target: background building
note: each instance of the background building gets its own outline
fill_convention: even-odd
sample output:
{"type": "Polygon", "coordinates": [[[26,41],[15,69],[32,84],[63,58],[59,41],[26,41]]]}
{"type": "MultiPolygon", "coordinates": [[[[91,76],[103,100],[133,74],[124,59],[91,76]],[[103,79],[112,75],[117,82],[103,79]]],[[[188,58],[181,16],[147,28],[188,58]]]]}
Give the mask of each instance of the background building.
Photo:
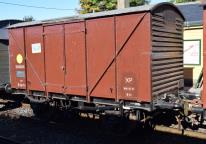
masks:
{"type": "Polygon", "coordinates": [[[8,44],[9,44],[8,37],[8,30],[5,28],[8,26],[16,23],[23,22],[19,20],[0,20],[0,87],[1,89],[1,85],[9,82],[10,81],[9,72],[9,61],[8,44]]]}
{"type": "Polygon", "coordinates": [[[187,3],[179,4],[177,5],[181,12],[182,12],[186,19],[184,31],[184,67],[185,85],[187,86],[191,86],[195,85],[202,70],[203,66],[203,6],[198,2],[190,2],[192,3],[187,3]]]}

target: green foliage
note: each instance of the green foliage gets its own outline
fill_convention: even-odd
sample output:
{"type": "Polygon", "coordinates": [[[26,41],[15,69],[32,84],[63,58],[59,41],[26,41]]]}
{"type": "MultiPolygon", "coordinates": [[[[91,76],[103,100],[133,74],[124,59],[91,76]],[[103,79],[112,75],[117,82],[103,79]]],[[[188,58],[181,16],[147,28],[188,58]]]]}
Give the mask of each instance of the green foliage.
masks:
{"type": "Polygon", "coordinates": [[[27,22],[32,21],[36,20],[32,17],[34,16],[24,16],[23,21],[27,22]]]}
{"type": "Polygon", "coordinates": [[[80,0],[80,3],[82,10],[80,13],[89,13],[102,11],[116,9],[117,4],[117,0],[80,0]]]}
{"type": "Polygon", "coordinates": [[[149,4],[150,2],[150,0],[130,0],[130,5],[131,7],[138,6],[146,4],[149,4]]]}
{"type": "Polygon", "coordinates": [[[191,2],[200,1],[198,0],[172,0],[169,2],[176,3],[182,3],[191,2]]]}
{"type": "MultiPolygon", "coordinates": [[[[80,0],[80,3],[82,10],[79,12],[83,14],[88,13],[97,12],[109,10],[113,10],[117,8],[117,0],[80,0]]],[[[136,6],[147,4],[151,1],[148,0],[130,0],[130,5],[131,7],[136,6]]]]}

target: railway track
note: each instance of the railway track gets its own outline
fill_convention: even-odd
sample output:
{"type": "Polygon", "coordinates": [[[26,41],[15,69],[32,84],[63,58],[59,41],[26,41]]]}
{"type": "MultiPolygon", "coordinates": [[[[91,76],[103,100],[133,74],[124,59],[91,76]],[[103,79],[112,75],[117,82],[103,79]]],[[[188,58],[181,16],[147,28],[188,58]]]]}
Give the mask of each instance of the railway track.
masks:
{"type": "MultiPolygon", "coordinates": [[[[161,132],[174,134],[178,135],[183,136],[194,138],[203,139],[201,140],[206,140],[206,129],[202,131],[185,130],[181,130],[177,128],[173,127],[169,127],[162,125],[155,125],[154,130],[157,131],[161,132]]],[[[18,117],[18,113],[13,111],[8,110],[8,111],[1,112],[0,115],[3,115],[1,114],[8,116],[14,117],[18,117]]],[[[61,123],[61,124],[57,122],[50,121],[50,123],[48,120],[48,126],[52,126],[57,125],[55,126],[64,128],[64,124],[61,123]]],[[[15,142],[9,140],[3,137],[0,137],[0,144],[14,143],[15,144],[15,142]]],[[[31,120],[39,123],[43,122],[39,119],[34,117],[30,117],[31,120]]],[[[22,108],[23,107],[26,109],[30,109],[29,105],[27,104],[22,104],[22,108]]],[[[80,115],[80,116],[84,118],[84,116],[80,115]]],[[[90,117],[88,116],[88,118],[92,118],[90,117]]],[[[16,144],[18,144],[17,142],[16,144]]],[[[44,122],[45,124],[45,121],[44,122]]]]}
{"type": "MultiPolygon", "coordinates": [[[[155,132],[156,131],[167,133],[174,134],[181,136],[184,136],[194,138],[203,139],[201,140],[206,140],[206,130],[205,128],[204,132],[196,130],[197,131],[189,130],[181,130],[177,128],[165,126],[163,125],[156,125],[154,128],[155,132]]],[[[61,124],[57,122],[51,122],[51,121],[47,123],[48,126],[52,126],[57,125],[55,126],[59,127],[57,126],[62,127],[64,128],[64,124],[61,123],[61,124]]],[[[43,122],[40,119],[32,117],[31,120],[35,121],[39,123],[39,122],[43,122]]],[[[9,115],[15,116],[17,114],[15,113],[5,112],[9,115]]],[[[0,139],[0,144],[1,144],[1,137],[0,139]]],[[[45,121],[44,122],[45,124],[45,121]]]]}
{"type": "Polygon", "coordinates": [[[10,139],[6,138],[2,136],[0,136],[0,144],[21,144],[18,142],[16,142],[10,139]]]}
{"type": "Polygon", "coordinates": [[[174,134],[182,136],[188,136],[186,137],[196,138],[204,140],[206,140],[206,133],[196,131],[188,130],[180,130],[176,128],[173,128],[160,125],[156,125],[154,129],[154,130],[158,131],[163,132],[174,134]]]}

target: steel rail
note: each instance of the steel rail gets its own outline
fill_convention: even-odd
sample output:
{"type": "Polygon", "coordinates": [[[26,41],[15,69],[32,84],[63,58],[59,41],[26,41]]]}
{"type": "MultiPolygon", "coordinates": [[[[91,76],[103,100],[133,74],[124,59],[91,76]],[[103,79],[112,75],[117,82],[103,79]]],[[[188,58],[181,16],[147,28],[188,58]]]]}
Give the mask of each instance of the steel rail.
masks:
{"type": "Polygon", "coordinates": [[[175,128],[168,127],[164,126],[156,125],[154,129],[156,130],[154,131],[164,132],[178,135],[183,136],[191,137],[192,138],[196,138],[204,140],[206,140],[206,133],[204,133],[196,131],[186,130],[182,130],[175,128]]]}

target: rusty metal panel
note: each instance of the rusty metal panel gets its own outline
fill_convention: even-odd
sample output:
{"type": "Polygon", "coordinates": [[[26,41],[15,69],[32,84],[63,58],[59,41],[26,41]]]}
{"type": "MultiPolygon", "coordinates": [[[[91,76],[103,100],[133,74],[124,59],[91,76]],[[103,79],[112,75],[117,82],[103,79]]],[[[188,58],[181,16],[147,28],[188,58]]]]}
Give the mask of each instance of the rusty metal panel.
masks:
{"type": "Polygon", "coordinates": [[[111,18],[103,18],[88,20],[86,22],[87,33],[86,38],[87,58],[88,62],[87,64],[88,68],[88,85],[89,95],[95,97],[111,98],[114,99],[116,98],[116,82],[115,67],[115,63],[112,61],[115,55],[115,30],[114,17],[109,17],[111,18]]]}
{"type": "Polygon", "coordinates": [[[44,56],[43,37],[43,28],[40,26],[33,26],[35,27],[30,27],[26,28],[25,34],[26,48],[26,52],[27,58],[26,62],[27,68],[27,86],[28,90],[43,91],[45,91],[45,79],[44,60],[44,56]]]}
{"type": "MultiPolygon", "coordinates": [[[[204,20],[203,25],[203,30],[204,28],[203,32],[204,30],[203,35],[203,42],[204,40],[203,45],[203,77],[206,76],[206,7],[204,7],[203,22],[204,20]]],[[[203,93],[202,97],[203,105],[204,109],[206,109],[206,79],[204,79],[203,86],[203,93]]]]}
{"type": "Polygon", "coordinates": [[[64,59],[65,61],[64,52],[64,26],[62,25],[55,25],[51,26],[48,26],[44,27],[44,34],[45,54],[45,62],[46,82],[46,86],[47,92],[62,93],[64,92],[64,78],[65,66],[64,59]]]}
{"type": "Polygon", "coordinates": [[[121,51],[117,58],[117,72],[118,94],[118,99],[130,100],[134,100],[140,102],[151,102],[151,60],[150,55],[151,47],[150,14],[148,13],[140,13],[142,14],[137,14],[118,16],[116,18],[116,33],[117,53],[121,51]]]}
{"type": "Polygon", "coordinates": [[[9,32],[9,47],[10,65],[10,72],[11,86],[12,88],[21,89],[26,89],[26,79],[25,62],[25,54],[24,37],[24,30],[23,28],[20,28],[16,29],[10,29],[9,32]]]}
{"type": "Polygon", "coordinates": [[[85,39],[85,26],[84,22],[79,22],[77,23],[66,24],[65,27],[65,52],[66,60],[66,64],[65,87],[65,92],[66,94],[79,95],[85,96],[87,95],[86,90],[87,86],[86,81],[86,58],[85,39]]]}

